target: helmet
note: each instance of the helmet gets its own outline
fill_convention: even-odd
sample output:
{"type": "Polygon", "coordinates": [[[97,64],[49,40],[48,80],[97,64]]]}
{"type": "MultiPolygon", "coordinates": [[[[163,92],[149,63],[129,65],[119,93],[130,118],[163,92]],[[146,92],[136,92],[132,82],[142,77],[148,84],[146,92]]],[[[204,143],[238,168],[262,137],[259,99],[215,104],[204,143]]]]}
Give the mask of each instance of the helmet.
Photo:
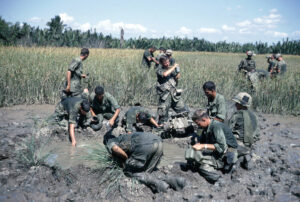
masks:
{"type": "Polygon", "coordinates": [[[279,53],[278,52],[275,56],[276,60],[277,59],[280,57],[281,57],[283,56],[279,53]]]}
{"type": "Polygon", "coordinates": [[[252,101],[252,97],[247,93],[245,92],[241,92],[237,94],[232,100],[237,103],[241,104],[241,105],[246,107],[250,107],[252,101]]]}
{"type": "Polygon", "coordinates": [[[166,50],[166,55],[172,55],[172,51],[173,52],[171,49],[167,49],[169,50],[166,50]]]}
{"type": "Polygon", "coordinates": [[[252,51],[248,51],[246,52],[247,56],[253,56],[253,52],[252,51]]]}

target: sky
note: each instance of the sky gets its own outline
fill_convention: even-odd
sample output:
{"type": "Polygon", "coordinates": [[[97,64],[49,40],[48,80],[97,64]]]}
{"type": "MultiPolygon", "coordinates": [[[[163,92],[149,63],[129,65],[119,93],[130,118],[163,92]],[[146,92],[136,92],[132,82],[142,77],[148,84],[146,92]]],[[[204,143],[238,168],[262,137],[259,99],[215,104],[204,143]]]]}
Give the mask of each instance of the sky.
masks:
{"type": "Polygon", "coordinates": [[[22,23],[25,22],[35,27],[46,28],[46,23],[55,16],[59,15],[65,24],[73,29],[78,29],[85,31],[91,29],[104,34],[110,34],[115,37],[119,37],[121,26],[125,32],[124,39],[143,37],[151,38],[170,37],[174,36],[191,38],[195,37],[202,38],[213,42],[222,41],[245,43],[259,41],[271,43],[279,41],[287,38],[296,40],[300,39],[300,0],[205,0],[153,0],[149,1],[137,0],[68,0],[0,0],[0,16],[5,20],[13,23],[18,22],[22,23]]]}

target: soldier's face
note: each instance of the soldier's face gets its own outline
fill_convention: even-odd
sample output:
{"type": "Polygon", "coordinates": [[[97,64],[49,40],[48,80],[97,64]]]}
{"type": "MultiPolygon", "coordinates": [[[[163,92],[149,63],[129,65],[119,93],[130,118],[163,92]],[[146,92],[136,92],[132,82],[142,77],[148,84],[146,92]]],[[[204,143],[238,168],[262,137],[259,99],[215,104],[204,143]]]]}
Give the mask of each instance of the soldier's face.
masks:
{"type": "Polygon", "coordinates": [[[85,55],[83,59],[82,58],[83,61],[87,59],[89,55],[87,55],[89,54],[85,55]]]}
{"type": "Polygon", "coordinates": [[[213,91],[206,89],[205,88],[204,92],[208,99],[209,98],[214,98],[214,91],[213,91]]]}
{"type": "Polygon", "coordinates": [[[105,94],[101,95],[97,95],[97,98],[99,102],[102,102],[104,95],[105,94]]]}
{"type": "Polygon", "coordinates": [[[162,64],[164,67],[168,67],[170,64],[169,60],[165,60],[162,64]]]}
{"type": "Polygon", "coordinates": [[[209,124],[209,118],[203,118],[200,120],[195,120],[195,122],[199,127],[203,128],[207,128],[209,124]]]}
{"type": "Polygon", "coordinates": [[[85,116],[87,112],[83,111],[85,110],[80,109],[80,113],[84,116],[85,116]]]}

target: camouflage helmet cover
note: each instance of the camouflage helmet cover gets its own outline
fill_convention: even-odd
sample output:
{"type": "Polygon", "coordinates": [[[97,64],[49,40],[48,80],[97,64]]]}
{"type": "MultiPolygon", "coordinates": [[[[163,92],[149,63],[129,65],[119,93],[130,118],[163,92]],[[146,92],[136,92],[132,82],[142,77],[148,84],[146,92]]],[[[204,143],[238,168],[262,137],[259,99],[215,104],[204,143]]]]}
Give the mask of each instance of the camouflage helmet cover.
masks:
{"type": "Polygon", "coordinates": [[[172,55],[173,51],[171,49],[167,49],[169,50],[166,50],[166,55],[172,55]]]}
{"type": "Polygon", "coordinates": [[[247,51],[246,54],[248,56],[253,56],[253,52],[251,51],[247,51]]]}
{"type": "Polygon", "coordinates": [[[280,57],[281,57],[283,56],[279,53],[278,52],[275,56],[276,60],[277,59],[280,57]]]}
{"type": "Polygon", "coordinates": [[[245,92],[241,92],[237,94],[232,100],[237,103],[241,104],[241,105],[246,107],[250,107],[252,101],[252,97],[247,93],[245,92]]]}

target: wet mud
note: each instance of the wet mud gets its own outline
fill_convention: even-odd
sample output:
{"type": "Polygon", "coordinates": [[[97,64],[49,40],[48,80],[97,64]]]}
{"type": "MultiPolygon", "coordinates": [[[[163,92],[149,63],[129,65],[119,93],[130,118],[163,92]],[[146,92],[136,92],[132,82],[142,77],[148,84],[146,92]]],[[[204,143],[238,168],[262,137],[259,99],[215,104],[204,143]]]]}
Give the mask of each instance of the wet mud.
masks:
{"type": "MultiPolygon", "coordinates": [[[[190,137],[164,139],[164,156],[154,175],[158,176],[164,174],[184,177],[187,181],[186,187],[180,191],[169,190],[165,193],[154,193],[146,186],[124,176],[121,170],[103,166],[99,167],[97,162],[84,158],[95,148],[102,144],[105,128],[96,133],[89,129],[85,130],[77,129],[75,133],[78,144],[76,148],[71,148],[66,127],[47,127],[42,120],[54,111],[54,105],[28,105],[0,108],[0,201],[299,201],[300,193],[300,117],[259,114],[261,137],[254,147],[253,154],[253,164],[248,171],[240,167],[232,173],[222,174],[222,178],[216,184],[210,184],[196,172],[191,170],[185,171],[181,168],[185,165],[184,152],[190,140],[190,137]],[[33,156],[33,158],[24,160],[24,156],[28,157],[33,156]],[[31,155],[30,151],[35,151],[35,156],[31,155]]],[[[122,132],[119,127],[115,133],[122,132]]]]}

